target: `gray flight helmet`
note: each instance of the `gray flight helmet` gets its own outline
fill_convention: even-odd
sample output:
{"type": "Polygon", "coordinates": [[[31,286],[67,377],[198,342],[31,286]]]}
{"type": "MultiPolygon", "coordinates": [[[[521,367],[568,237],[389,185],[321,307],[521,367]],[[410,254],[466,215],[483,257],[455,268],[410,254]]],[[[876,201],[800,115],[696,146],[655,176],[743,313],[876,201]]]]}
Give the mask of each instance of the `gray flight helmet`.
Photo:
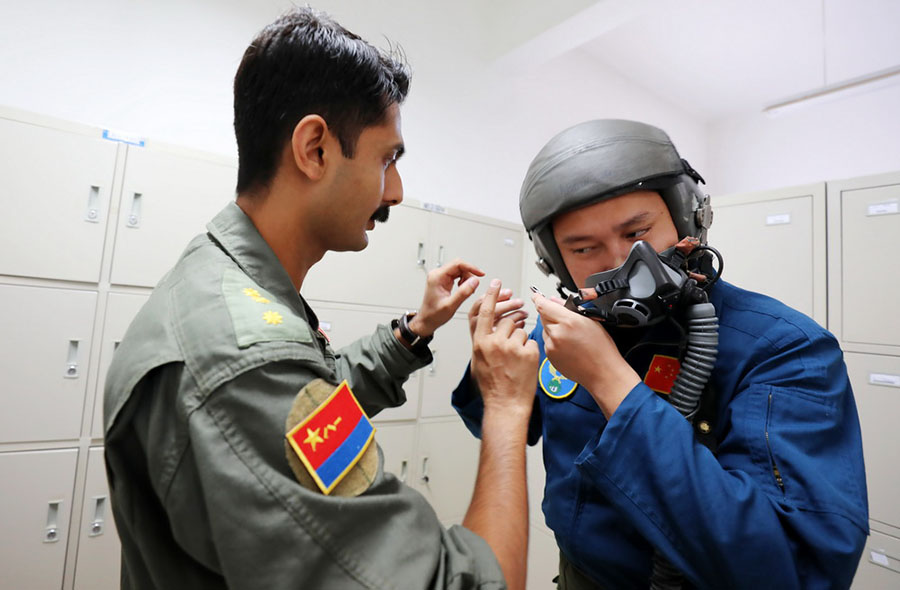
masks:
{"type": "Polygon", "coordinates": [[[606,119],[585,122],[560,132],[545,145],[530,164],[520,192],[520,211],[523,223],[535,247],[538,267],[546,275],[555,274],[563,287],[574,292],[578,288],[565,266],[552,231],[552,220],[559,214],[638,190],[654,190],[660,193],[666,204],[680,238],[688,236],[699,238],[702,244],[706,243],[707,231],[713,220],[708,196],[697,185],[704,180],[679,154],[668,135],[656,127],[637,121],[606,119]]]}

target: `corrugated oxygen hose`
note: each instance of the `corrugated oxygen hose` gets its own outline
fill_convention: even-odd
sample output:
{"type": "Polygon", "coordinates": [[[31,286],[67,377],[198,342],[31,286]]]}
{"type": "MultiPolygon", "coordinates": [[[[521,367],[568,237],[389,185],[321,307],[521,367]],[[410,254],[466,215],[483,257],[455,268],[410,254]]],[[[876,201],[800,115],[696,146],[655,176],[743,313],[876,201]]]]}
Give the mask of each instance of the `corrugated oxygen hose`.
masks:
{"type": "MultiPolygon", "coordinates": [[[[691,422],[698,407],[700,399],[714,367],[718,351],[718,319],[713,305],[707,302],[694,305],[687,309],[687,344],[684,361],[670,392],[669,401],[677,410],[691,422]]],[[[678,590],[682,587],[683,576],[657,549],[654,553],[650,586],[651,590],[678,590]]]]}

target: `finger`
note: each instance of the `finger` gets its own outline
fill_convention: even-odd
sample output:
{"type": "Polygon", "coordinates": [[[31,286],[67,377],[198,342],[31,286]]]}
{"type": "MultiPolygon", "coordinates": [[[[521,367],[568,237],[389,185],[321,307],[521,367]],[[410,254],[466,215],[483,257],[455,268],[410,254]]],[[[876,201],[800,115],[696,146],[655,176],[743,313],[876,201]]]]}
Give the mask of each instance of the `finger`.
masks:
{"type": "Polygon", "coordinates": [[[525,327],[525,321],[523,320],[519,321],[516,321],[515,323],[515,327],[518,329],[524,329],[525,327]]]}
{"type": "Polygon", "coordinates": [[[499,299],[495,309],[495,315],[502,316],[521,309],[524,305],[524,301],[517,299],[512,299],[508,301],[503,301],[499,299]]]}
{"type": "Polygon", "coordinates": [[[454,314],[461,304],[474,293],[477,288],[479,283],[479,279],[473,276],[466,280],[455,292],[451,294],[447,301],[451,309],[454,314]]]}
{"type": "MultiPolygon", "coordinates": [[[[502,316],[496,319],[498,320],[504,318],[508,318],[515,323],[524,322],[527,318],[529,314],[524,310],[517,310],[510,313],[504,314],[499,314],[502,316]]],[[[496,317],[496,311],[495,314],[496,317]]]]}
{"type": "Polygon", "coordinates": [[[470,308],[468,315],[470,321],[474,321],[476,319],[484,299],[483,295],[476,299],[470,308]]]}
{"type": "Polygon", "coordinates": [[[475,275],[479,277],[484,276],[484,272],[478,267],[457,258],[439,268],[442,274],[446,276],[458,277],[475,275]]]}
{"type": "Polygon", "coordinates": [[[528,339],[528,334],[524,330],[520,328],[516,328],[510,336],[510,340],[520,345],[524,345],[528,339]]]}
{"type": "Polygon", "coordinates": [[[514,322],[508,318],[504,318],[497,321],[494,329],[494,333],[499,335],[505,338],[507,338],[514,332],[515,328],[514,322]]]}
{"type": "Polygon", "coordinates": [[[475,331],[475,335],[485,336],[489,335],[493,332],[495,308],[501,284],[500,279],[493,279],[490,284],[485,294],[478,313],[477,321],[475,331]]]}
{"type": "Polygon", "coordinates": [[[555,324],[562,320],[569,311],[562,305],[545,297],[535,294],[532,299],[544,325],[555,324]]]}

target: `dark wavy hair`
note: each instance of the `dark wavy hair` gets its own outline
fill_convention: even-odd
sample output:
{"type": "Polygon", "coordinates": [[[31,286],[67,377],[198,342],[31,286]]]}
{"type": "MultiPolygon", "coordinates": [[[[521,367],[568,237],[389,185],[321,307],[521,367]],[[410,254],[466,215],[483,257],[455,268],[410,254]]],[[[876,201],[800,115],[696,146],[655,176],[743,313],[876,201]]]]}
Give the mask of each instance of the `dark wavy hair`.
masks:
{"type": "Polygon", "coordinates": [[[263,29],[245,51],[234,80],[234,121],[239,157],[237,192],[267,186],[274,177],[282,151],[298,122],[308,114],[319,114],[327,122],[330,131],[338,138],[345,157],[353,157],[358,138],[364,128],[383,122],[386,111],[392,104],[403,102],[409,90],[410,76],[409,67],[398,50],[383,53],[323,13],[304,6],[293,9],[263,29]]]}

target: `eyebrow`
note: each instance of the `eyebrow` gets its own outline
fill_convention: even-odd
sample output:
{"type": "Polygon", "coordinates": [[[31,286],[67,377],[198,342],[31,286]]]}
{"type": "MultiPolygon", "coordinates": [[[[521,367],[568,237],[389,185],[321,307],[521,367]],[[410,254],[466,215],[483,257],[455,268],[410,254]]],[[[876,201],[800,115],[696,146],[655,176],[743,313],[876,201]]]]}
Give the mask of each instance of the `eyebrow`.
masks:
{"type": "MultiPolygon", "coordinates": [[[[648,222],[653,217],[650,211],[644,211],[634,215],[613,227],[614,231],[618,232],[633,226],[648,222]]],[[[587,242],[595,237],[591,234],[585,235],[572,235],[563,237],[559,242],[564,245],[569,245],[581,242],[587,242]]]]}

